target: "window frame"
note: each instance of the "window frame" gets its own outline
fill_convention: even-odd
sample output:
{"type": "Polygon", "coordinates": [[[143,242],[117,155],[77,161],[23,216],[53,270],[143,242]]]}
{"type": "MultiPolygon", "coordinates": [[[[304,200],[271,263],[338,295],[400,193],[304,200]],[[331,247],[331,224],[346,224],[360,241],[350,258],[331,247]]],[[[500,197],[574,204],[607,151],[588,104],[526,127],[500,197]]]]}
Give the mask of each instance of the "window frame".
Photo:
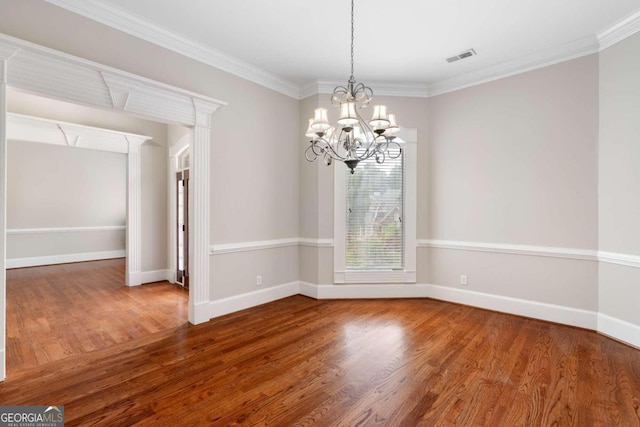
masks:
{"type": "Polygon", "coordinates": [[[379,283],[416,283],[416,227],[417,205],[417,129],[403,129],[398,133],[398,137],[402,142],[404,162],[403,169],[403,178],[404,186],[403,193],[404,259],[404,270],[346,270],[346,251],[347,211],[345,168],[341,165],[334,165],[334,283],[364,283],[368,284],[379,283]]]}

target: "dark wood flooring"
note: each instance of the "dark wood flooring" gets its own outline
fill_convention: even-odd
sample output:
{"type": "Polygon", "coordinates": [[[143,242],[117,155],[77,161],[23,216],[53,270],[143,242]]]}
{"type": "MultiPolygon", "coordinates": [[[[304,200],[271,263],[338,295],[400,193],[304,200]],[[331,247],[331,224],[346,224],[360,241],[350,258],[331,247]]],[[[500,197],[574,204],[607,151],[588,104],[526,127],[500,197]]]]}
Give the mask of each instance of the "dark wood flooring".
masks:
{"type": "Polygon", "coordinates": [[[18,374],[0,385],[1,404],[65,405],[66,426],[83,425],[110,426],[142,425],[147,426],[576,426],[640,426],[640,351],[589,331],[427,299],[321,301],[295,296],[196,325],[188,325],[47,364],[18,374]]]}
{"type": "Polygon", "coordinates": [[[128,288],[124,286],[125,259],[99,261],[7,270],[7,370],[9,378],[19,371],[75,355],[91,352],[161,331],[187,324],[188,293],[181,288],[166,282],[161,282],[128,288]]]}

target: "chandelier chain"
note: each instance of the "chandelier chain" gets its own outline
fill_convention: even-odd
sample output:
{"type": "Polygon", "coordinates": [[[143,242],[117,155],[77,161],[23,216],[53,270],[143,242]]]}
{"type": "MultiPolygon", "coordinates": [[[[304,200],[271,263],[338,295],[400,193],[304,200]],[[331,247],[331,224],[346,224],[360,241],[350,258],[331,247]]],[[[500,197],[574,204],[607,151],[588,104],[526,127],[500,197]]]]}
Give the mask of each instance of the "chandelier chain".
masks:
{"type": "Polygon", "coordinates": [[[351,80],[355,80],[354,77],[354,0],[352,0],[351,3],[351,80]]]}

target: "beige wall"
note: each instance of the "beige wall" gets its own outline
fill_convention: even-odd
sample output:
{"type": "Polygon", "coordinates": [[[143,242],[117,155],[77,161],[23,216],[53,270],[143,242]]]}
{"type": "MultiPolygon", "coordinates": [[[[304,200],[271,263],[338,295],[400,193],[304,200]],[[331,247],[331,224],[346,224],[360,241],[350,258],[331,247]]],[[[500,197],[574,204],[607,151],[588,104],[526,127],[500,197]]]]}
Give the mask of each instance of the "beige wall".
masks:
{"type": "MultiPolygon", "coordinates": [[[[637,33],[600,53],[600,125],[599,148],[599,232],[600,250],[610,252],[635,256],[640,256],[640,196],[640,54],[640,34],[637,33]]],[[[632,267],[601,263],[600,270],[599,293],[600,312],[640,326],[640,269],[632,267]]]]}
{"type": "Polygon", "coordinates": [[[126,218],[126,154],[121,154],[80,148],[10,140],[8,145],[7,229],[22,229],[64,227],[114,226],[124,226],[126,218]]]}
{"type": "MultiPolygon", "coordinates": [[[[637,194],[638,120],[639,35],[634,36],[599,53],[431,98],[375,97],[397,113],[403,127],[418,128],[418,209],[417,238],[607,251],[639,256],[637,221],[640,205],[637,194]]],[[[333,239],[333,168],[303,160],[306,142],[302,135],[314,107],[329,107],[329,95],[319,95],[298,101],[43,2],[0,0],[0,32],[229,102],[228,106],[215,113],[212,132],[211,243],[218,244],[299,237],[333,239]]],[[[418,282],[457,287],[460,274],[468,274],[470,290],[602,312],[640,324],[640,319],[631,301],[638,301],[637,269],[601,264],[591,261],[428,248],[418,249],[418,282]]],[[[332,249],[303,246],[297,249],[279,248],[211,256],[211,298],[223,298],[256,290],[255,275],[262,274],[265,288],[298,279],[321,284],[332,283],[332,249]]],[[[154,209],[162,204],[147,203],[147,209],[154,209]]],[[[157,164],[148,156],[147,168],[157,164]]]]}
{"type": "Polygon", "coordinates": [[[126,155],[79,148],[9,140],[7,163],[7,227],[9,231],[20,229],[39,232],[30,233],[9,234],[7,238],[7,255],[8,259],[97,252],[125,249],[125,230],[106,230],[98,232],[75,231],[71,232],[46,232],[42,229],[59,228],[107,226],[124,226],[126,218],[126,155]]]}
{"type": "MultiPolygon", "coordinates": [[[[597,175],[598,99],[598,56],[591,55],[581,58],[450,93],[430,98],[428,127],[429,161],[419,166],[428,168],[428,184],[418,186],[421,197],[428,197],[428,216],[419,216],[418,223],[426,221],[429,239],[597,250],[597,175]]],[[[597,309],[597,270],[595,262],[431,248],[419,250],[419,281],[459,288],[460,275],[468,275],[469,285],[463,289],[591,310],[597,309]]]]}
{"type": "MultiPolygon", "coordinates": [[[[67,197],[71,197],[73,203],[65,208],[70,212],[43,209],[43,198],[17,198],[17,193],[22,187],[17,180],[19,176],[18,166],[9,156],[8,207],[8,228],[92,226],[99,225],[124,225],[126,200],[126,155],[74,148],[20,142],[9,144],[9,154],[30,162],[34,173],[19,178],[23,184],[42,188],[41,197],[63,200],[67,197]],[[68,195],[65,187],[58,187],[57,182],[45,180],[56,172],[61,179],[74,179],[70,185],[78,187],[73,197],[68,195]],[[109,194],[98,192],[98,188],[105,188],[112,181],[109,194]],[[83,204],[84,199],[92,203],[83,204]]],[[[168,152],[166,146],[166,125],[129,116],[44,98],[16,91],[9,90],[8,108],[10,112],[151,136],[153,140],[144,144],[142,150],[142,271],[162,270],[167,268],[167,197],[166,172],[168,152]]],[[[27,257],[29,253],[38,254],[34,256],[57,255],[120,249],[124,249],[124,232],[102,233],[100,242],[95,232],[87,233],[74,233],[55,236],[43,236],[39,241],[32,235],[27,237],[8,236],[8,249],[10,258],[27,257]]]]}
{"type": "MultiPolygon", "coordinates": [[[[597,250],[598,55],[585,57],[485,84],[426,99],[420,98],[375,96],[374,102],[388,105],[389,111],[396,112],[404,127],[418,128],[418,193],[417,238],[597,250]]],[[[470,284],[463,289],[591,310],[597,309],[597,262],[429,248],[418,248],[418,282],[459,288],[459,275],[467,275],[470,284]]],[[[333,238],[333,173],[331,167],[303,164],[301,186],[310,193],[302,201],[302,211],[317,211],[317,224],[307,224],[302,230],[310,237],[333,238]]],[[[301,280],[323,284],[332,283],[332,249],[302,247],[301,252],[301,280]]],[[[319,99],[307,98],[301,102],[301,127],[316,104],[329,108],[329,95],[320,95],[319,99]]]]}
{"type": "Polygon", "coordinates": [[[428,189],[431,199],[430,238],[435,239],[593,249],[597,248],[597,203],[598,61],[597,54],[585,57],[428,99],[431,117],[429,125],[431,185],[428,189]]]}
{"type": "MultiPolygon", "coordinates": [[[[211,240],[213,244],[242,242],[297,237],[299,233],[299,216],[300,130],[298,125],[299,101],[118,31],[44,2],[8,0],[1,0],[0,32],[169,84],[190,90],[228,102],[228,106],[216,112],[213,117],[211,160],[211,240]]],[[[237,272],[231,273],[214,267],[218,264],[212,260],[211,281],[211,295],[228,295],[238,289],[234,282],[237,272]],[[216,289],[216,286],[232,287],[228,289],[216,289]]],[[[251,262],[253,255],[246,255],[245,265],[251,262]]],[[[255,276],[250,281],[255,289],[255,276]]]]}

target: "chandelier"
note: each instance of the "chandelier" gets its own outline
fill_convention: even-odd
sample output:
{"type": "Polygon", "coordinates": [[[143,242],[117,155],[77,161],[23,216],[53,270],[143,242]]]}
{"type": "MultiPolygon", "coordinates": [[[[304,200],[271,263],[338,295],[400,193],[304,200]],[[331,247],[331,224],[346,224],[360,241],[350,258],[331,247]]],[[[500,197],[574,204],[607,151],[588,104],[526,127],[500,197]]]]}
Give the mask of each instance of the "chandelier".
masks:
{"type": "Polygon", "coordinates": [[[333,126],[328,119],[326,108],[315,108],[314,118],[309,119],[309,127],[305,133],[307,137],[311,138],[310,145],[305,152],[305,159],[311,162],[322,156],[325,165],[331,165],[334,160],[343,161],[353,174],[359,162],[374,157],[377,163],[382,164],[386,158],[398,158],[402,150],[399,144],[394,141],[395,135],[399,130],[394,114],[388,114],[386,105],[374,105],[372,118],[367,122],[362,118],[359,111],[367,107],[373,98],[373,90],[362,83],[357,83],[354,77],[354,0],[351,0],[351,73],[346,86],[337,86],[332,93],[331,102],[333,106],[339,108],[340,112],[337,125],[333,126]]]}

